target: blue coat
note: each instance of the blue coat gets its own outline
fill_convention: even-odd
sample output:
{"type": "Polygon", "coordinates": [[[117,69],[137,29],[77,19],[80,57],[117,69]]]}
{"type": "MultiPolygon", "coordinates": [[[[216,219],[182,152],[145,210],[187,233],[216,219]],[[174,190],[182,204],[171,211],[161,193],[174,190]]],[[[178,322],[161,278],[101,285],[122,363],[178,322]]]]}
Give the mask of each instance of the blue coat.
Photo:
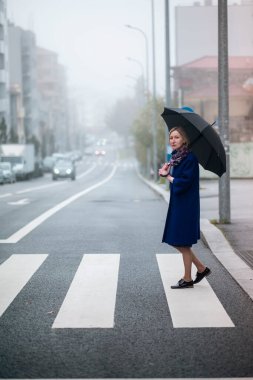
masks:
{"type": "Polygon", "coordinates": [[[162,242],[166,243],[173,246],[187,246],[189,247],[196,243],[199,238],[200,240],[200,208],[199,185],[199,167],[197,159],[191,151],[178,165],[173,167],[173,171],[172,175],[174,178],[173,182],[170,186],[170,201],[165,226],[162,242]]]}

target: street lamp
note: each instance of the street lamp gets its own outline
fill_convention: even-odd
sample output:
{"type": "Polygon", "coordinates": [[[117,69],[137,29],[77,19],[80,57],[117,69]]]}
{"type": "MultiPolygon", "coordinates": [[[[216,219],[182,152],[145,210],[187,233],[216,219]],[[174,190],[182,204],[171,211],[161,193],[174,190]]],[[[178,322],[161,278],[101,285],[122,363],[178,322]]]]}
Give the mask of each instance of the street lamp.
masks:
{"type": "Polygon", "coordinates": [[[142,78],[129,75],[126,75],[126,78],[128,78],[135,82],[135,92],[137,95],[137,99],[138,103],[141,108],[144,106],[145,102],[145,92],[143,76],[142,78]],[[141,82],[140,80],[141,78],[141,82]],[[140,95],[141,93],[141,97],[140,95]]]}
{"type": "Polygon", "coordinates": [[[137,27],[127,24],[126,23],[125,27],[135,30],[141,33],[145,40],[146,59],[146,92],[147,100],[149,97],[149,60],[148,43],[148,39],[146,33],[141,29],[137,27]]]}
{"type": "Polygon", "coordinates": [[[155,49],[155,30],[154,9],[154,0],[151,0],[151,4],[152,26],[152,61],[153,77],[153,81],[152,102],[152,124],[153,146],[153,161],[154,179],[155,183],[157,180],[158,173],[157,156],[157,132],[156,119],[157,115],[156,106],[156,70],[155,49]]]}
{"type": "MultiPolygon", "coordinates": [[[[142,88],[143,96],[145,96],[144,85],[144,69],[143,65],[140,61],[135,59],[131,57],[126,57],[126,59],[137,64],[141,69],[142,74],[141,83],[142,88]]],[[[137,81],[135,77],[136,82],[137,84],[137,81]]]]}
{"type": "Polygon", "coordinates": [[[131,57],[126,57],[126,59],[137,64],[138,64],[138,65],[141,69],[142,75],[144,78],[144,67],[142,63],[138,60],[131,57]]]}

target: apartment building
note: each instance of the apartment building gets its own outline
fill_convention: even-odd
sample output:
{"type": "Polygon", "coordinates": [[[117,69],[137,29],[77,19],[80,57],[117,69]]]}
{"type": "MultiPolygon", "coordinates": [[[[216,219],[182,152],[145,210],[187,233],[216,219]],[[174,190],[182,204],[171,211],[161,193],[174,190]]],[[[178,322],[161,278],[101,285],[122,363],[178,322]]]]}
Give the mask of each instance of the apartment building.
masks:
{"type": "MultiPolygon", "coordinates": [[[[183,6],[177,6],[175,9],[175,41],[176,65],[181,65],[195,60],[205,56],[213,56],[218,55],[218,7],[214,4],[212,0],[205,0],[203,4],[199,1],[193,1],[193,5],[183,6]]],[[[228,53],[232,56],[248,56],[253,55],[253,0],[249,1],[243,1],[239,4],[228,4],[228,53]]]]}
{"type": "Polygon", "coordinates": [[[11,112],[11,127],[13,135],[18,137],[18,142],[26,142],[34,136],[39,140],[39,129],[38,110],[39,104],[37,84],[36,48],[36,40],[35,35],[33,32],[25,30],[9,22],[8,31],[9,57],[9,76],[10,90],[11,112]]]}
{"type": "Polygon", "coordinates": [[[37,47],[37,68],[38,72],[37,79],[39,94],[41,101],[40,124],[41,133],[42,137],[43,155],[47,155],[57,151],[64,151],[67,146],[68,133],[67,129],[68,125],[67,102],[67,88],[65,67],[58,63],[58,54],[45,48],[37,47]]]}
{"type": "Polygon", "coordinates": [[[8,30],[7,23],[6,4],[6,0],[0,0],[0,123],[4,120],[7,126],[7,134],[9,134],[9,95],[8,90],[9,85],[8,70],[8,30]]]}

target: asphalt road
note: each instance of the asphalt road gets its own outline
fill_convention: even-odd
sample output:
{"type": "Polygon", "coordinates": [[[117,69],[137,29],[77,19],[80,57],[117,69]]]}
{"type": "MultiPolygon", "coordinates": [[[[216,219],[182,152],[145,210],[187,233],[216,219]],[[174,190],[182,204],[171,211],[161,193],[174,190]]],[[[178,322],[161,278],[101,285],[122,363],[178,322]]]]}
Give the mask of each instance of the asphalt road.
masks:
{"type": "MultiPolygon", "coordinates": [[[[235,327],[179,328],[174,327],[155,254],[177,254],[173,249],[161,243],[161,239],[168,205],[139,179],[133,161],[117,161],[115,153],[96,159],[88,156],[83,162],[78,164],[76,181],[65,180],[54,183],[49,175],[39,179],[0,187],[0,268],[15,254],[48,255],[45,260],[0,317],[0,378],[173,378],[248,377],[253,376],[253,306],[251,301],[201,241],[195,247],[196,253],[214,272],[207,280],[235,327]],[[54,329],[52,326],[75,276],[83,255],[118,254],[120,258],[114,319],[114,326],[110,328],[68,328],[54,329]],[[77,194],[77,198],[49,216],[34,229],[21,230],[42,214],[77,194]],[[17,243],[8,243],[4,241],[19,231],[17,243]]],[[[180,304],[180,316],[187,319],[187,306],[180,304]]]]}

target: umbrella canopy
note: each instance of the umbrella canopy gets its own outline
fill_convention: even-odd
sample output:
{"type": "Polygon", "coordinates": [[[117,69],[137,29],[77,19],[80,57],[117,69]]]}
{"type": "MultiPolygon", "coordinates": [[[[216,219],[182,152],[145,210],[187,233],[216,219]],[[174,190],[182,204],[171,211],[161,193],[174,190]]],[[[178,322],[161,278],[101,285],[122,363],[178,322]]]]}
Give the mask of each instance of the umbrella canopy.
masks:
{"type": "Polygon", "coordinates": [[[215,129],[199,115],[186,109],[176,108],[164,108],[164,111],[161,116],[162,116],[170,131],[173,127],[180,126],[184,130],[189,142],[189,148],[196,156],[199,162],[203,167],[203,168],[212,172],[221,177],[226,170],[226,157],[224,148],[219,136],[215,129]]]}

